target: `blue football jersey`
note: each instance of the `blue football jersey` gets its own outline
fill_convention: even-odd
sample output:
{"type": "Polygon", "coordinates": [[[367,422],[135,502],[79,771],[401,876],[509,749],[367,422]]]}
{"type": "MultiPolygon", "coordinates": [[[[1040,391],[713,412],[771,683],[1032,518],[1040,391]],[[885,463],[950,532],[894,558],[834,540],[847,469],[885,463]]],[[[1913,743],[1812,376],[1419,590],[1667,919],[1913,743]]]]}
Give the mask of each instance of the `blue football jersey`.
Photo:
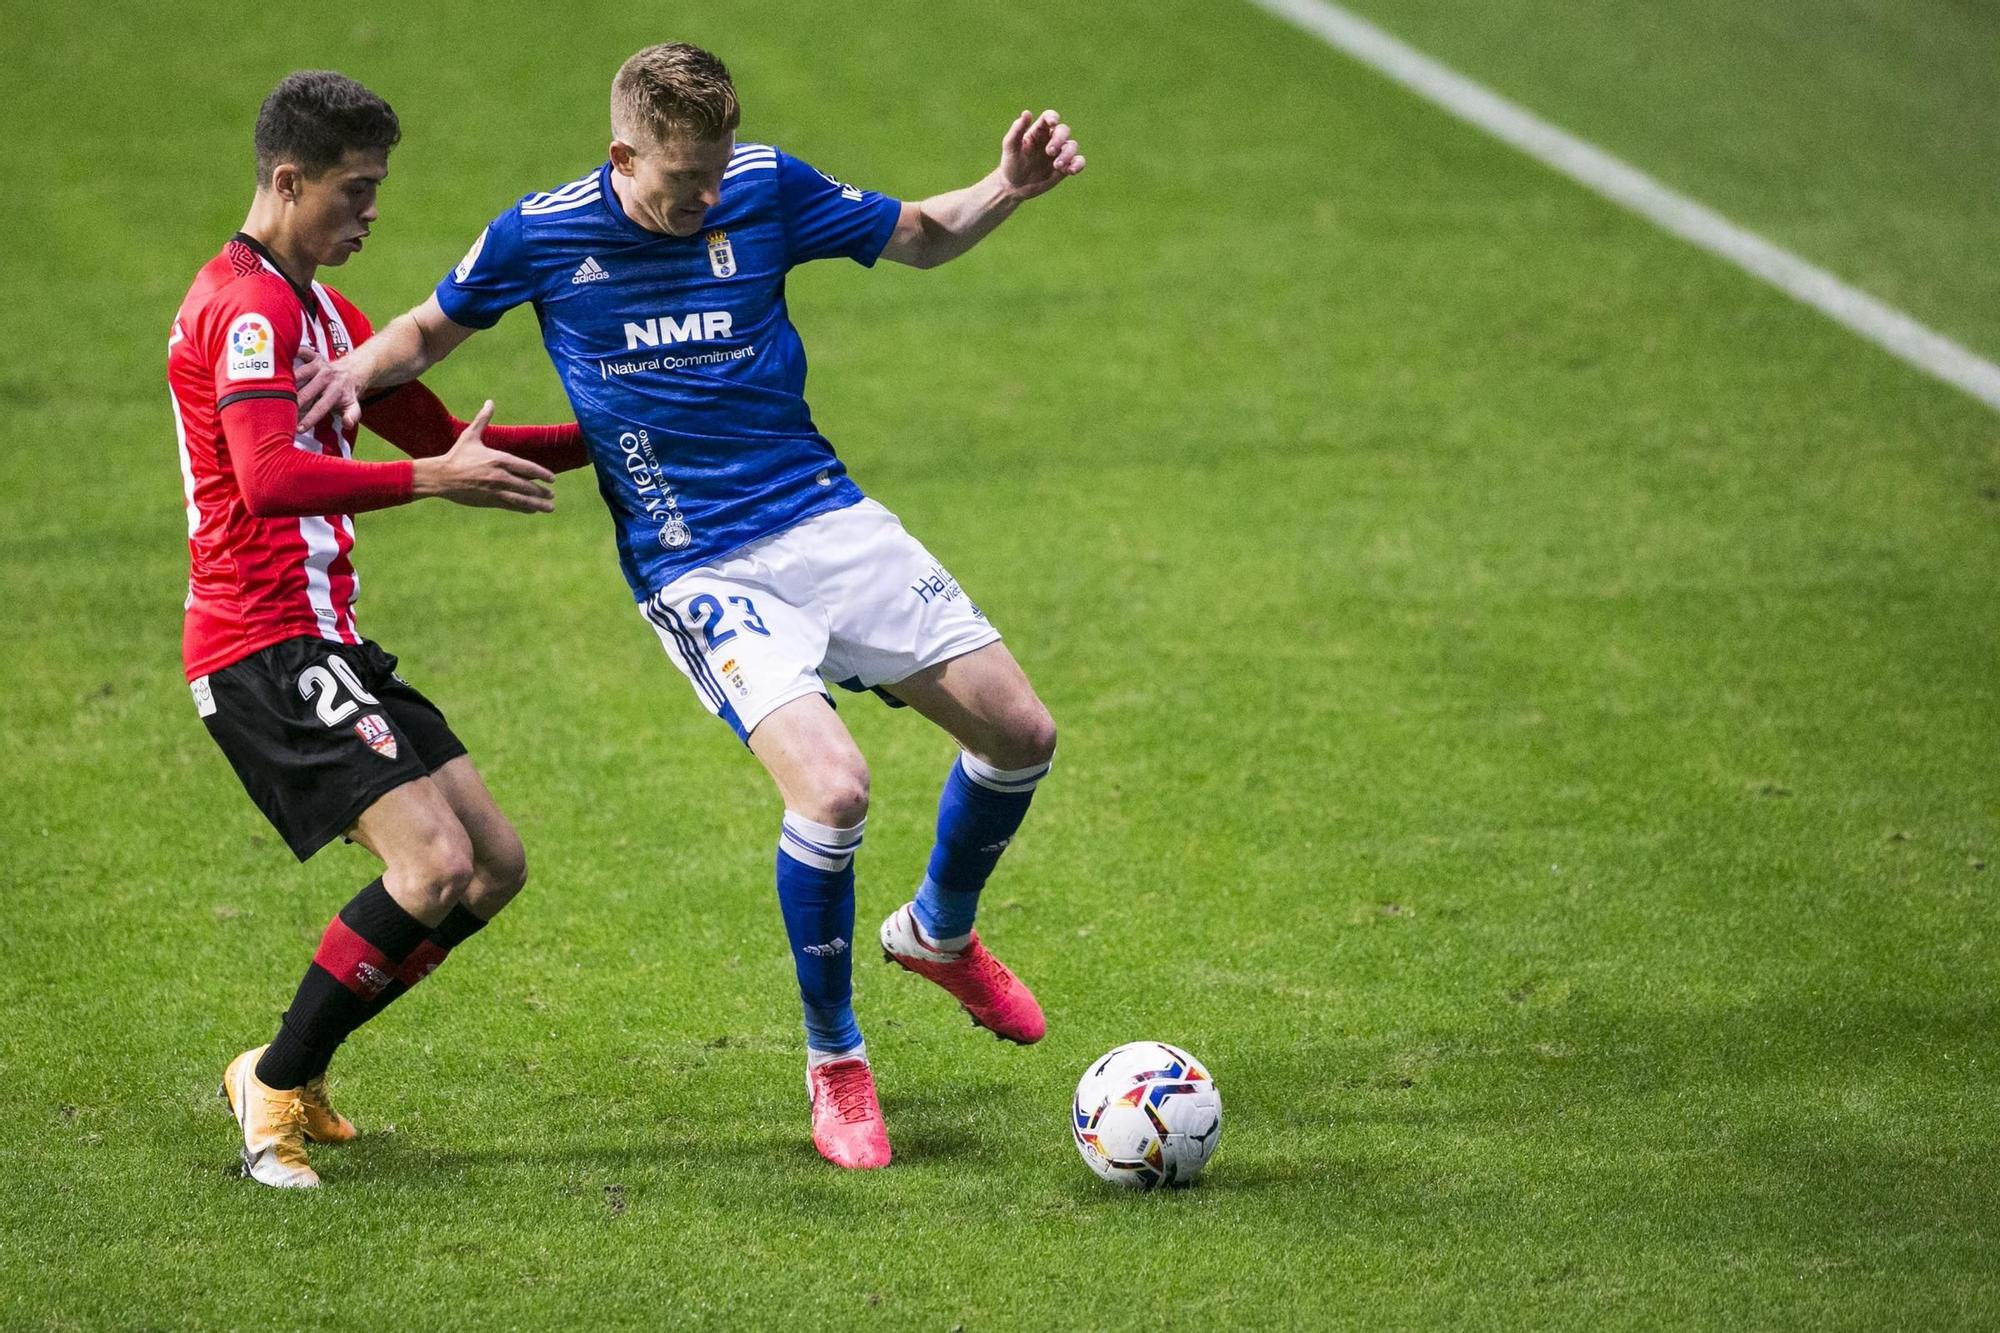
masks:
{"type": "Polygon", "coordinates": [[[767,145],[738,144],[701,233],[683,239],[647,230],[628,218],[612,190],[610,162],[568,185],[524,197],[490,224],[435,294],[444,314],[462,326],[489,328],[512,306],[530,303],[592,455],[601,492],[613,516],[621,567],[640,601],[683,572],[818,513],[853,504],[863,497],[825,437],[816,429],[803,394],[808,365],[784,299],[784,275],[799,263],[841,255],[872,266],[891,236],[900,201],[844,184],[767,145]]]}

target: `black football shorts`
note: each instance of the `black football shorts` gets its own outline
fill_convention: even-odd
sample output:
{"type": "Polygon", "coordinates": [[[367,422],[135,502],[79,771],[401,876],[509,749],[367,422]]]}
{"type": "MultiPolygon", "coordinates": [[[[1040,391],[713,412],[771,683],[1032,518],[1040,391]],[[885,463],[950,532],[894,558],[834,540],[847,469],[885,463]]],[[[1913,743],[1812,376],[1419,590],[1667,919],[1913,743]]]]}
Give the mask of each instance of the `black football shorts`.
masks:
{"type": "Polygon", "coordinates": [[[395,787],[427,776],[466,751],[435,704],[395,673],[397,659],[369,640],[354,646],[303,636],[274,644],[194,682],[195,701],[205,724],[252,799],[302,862],[351,827],[366,808],[395,787]]]}

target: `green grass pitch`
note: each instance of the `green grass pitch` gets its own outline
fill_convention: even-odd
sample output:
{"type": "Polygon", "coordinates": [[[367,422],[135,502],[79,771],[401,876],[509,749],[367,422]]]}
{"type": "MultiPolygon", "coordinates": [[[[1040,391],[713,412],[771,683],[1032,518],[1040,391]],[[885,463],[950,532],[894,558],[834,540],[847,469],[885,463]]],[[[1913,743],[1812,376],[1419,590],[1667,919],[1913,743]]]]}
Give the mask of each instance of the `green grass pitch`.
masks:
{"type": "MultiPolygon", "coordinates": [[[[940,3],[781,8],[733,1],[694,7],[14,8],[1,41],[0,320],[0,1327],[379,1327],[1328,1328],[1992,1328],[2000,1305],[2000,1029],[1994,895],[2000,888],[2000,432],[1992,415],[1743,276],[1593,199],[1247,6],[1128,3],[1035,11],[940,3]],[[988,895],[981,926],[1043,996],[1052,1033],[1030,1051],[990,1041],[922,982],[864,960],[856,984],[898,1156],[888,1172],[842,1175],[807,1144],[796,1004],[768,871],[779,810],[763,776],[695,702],[628,601],[589,479],[569,477],[544,521],[430,506],[363,517],[364,624],[448,710],[529,843],[533,880],[517,907],[342,1054],[333,1086],[365,1137],[315,1156],[328,1188],[284,1195],[239,1180],[216,1077],[233,1052],[268,1035],[329,912],[373,871],[352,848],[295,868],[201,730],[178,670],[185,527],[161,365],[174,305],[248,205],[254,109],[287,69],[335,66],[386,94],[406,124],[374,240],[335,280],[379,320],[415,303],[499,208],[599,161],[608,75],[637,45],[678,36],[715,47],[739,75],[749,137],[778,142],[842,177],[913,196],[972,180],[1022,106],[1062,108],[1091,168],[937,273],[816,265],[791,283],[818,419],[864,485],[939,553],[1005,630],[1063,728],[1059,767],[988,895]],[[1217,1159],[1193,1191],[1133,1198],[1099,1186],[1067,1142],[1067,1095],[1090,1057],[1139,1036],[1184,1043],[1214,1068],[1228,1109],[1217,1159]]],[[[1695,3],[1665,26],[1637,6],[1374,2],[1370,16],[1993,354],[1990,80],[2000,21],[1967,4],[1695,3]]],[[[843,707],[876,775],[859,919],[869,927],[915,884],[948,745],[919,721],[860,700],[843,707]]],[[[490,393],[507,421],[563,411],[528,315],[517,313],[432,379],[464,416],[490,393]]]]}

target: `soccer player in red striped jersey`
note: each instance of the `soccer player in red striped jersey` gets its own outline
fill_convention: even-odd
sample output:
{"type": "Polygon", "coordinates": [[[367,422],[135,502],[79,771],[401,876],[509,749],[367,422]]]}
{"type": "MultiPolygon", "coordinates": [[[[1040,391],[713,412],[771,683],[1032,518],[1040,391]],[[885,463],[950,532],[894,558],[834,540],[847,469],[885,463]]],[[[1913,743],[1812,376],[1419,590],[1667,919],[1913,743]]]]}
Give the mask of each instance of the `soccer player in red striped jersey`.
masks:
{"type": "Polygon", "coordinates": [[[356,82],[329,71],[291,74],[265,100],[255,130],[258,186],[246,224],[199,272],[173,323],[167,364],[188,516],[191,568],[183,655],[197,710],[251,796],[301,861],[343,834],[379,856],[385,869],[333,917],[273,1040],[239,1055],[227,1068],[222,1089],[242,1130],[244,1172],[267,1186],[316,1186],[303,1144],[351,1139],[355,1127],[329,1105],[324,1074],[337,1046],[492,918],[525,882],[524,848],[440,711],[396,672],[397,660],[362,635],[355,620],[354,514],[431,497],[534,514],[552,508],[552,474],[588,461],[576,425],[491,427],[489,401],[470,424],[456,419],[430,391],[414,381],[368,402],[361,422],[413,457],[389,463],[355,459],[351,429],[337,418],[300,431],[297,390],[371,335],[367,319],[316,275],[358,253],[377,215],[376,195],[401,130],[390,106],[356,82]]]}

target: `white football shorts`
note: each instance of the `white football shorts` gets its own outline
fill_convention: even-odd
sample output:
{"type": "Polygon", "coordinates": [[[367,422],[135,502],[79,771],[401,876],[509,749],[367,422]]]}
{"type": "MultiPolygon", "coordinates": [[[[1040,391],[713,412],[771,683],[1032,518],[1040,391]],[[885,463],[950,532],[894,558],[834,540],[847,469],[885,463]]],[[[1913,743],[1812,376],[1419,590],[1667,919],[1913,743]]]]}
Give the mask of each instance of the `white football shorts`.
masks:
{"type": "Polygon", "coordinates": [[[687,677],[707,710],[729,724],[744,742],[760,722],[781,705],[812,693],[826,694],[824,680],[854,691],[887,685],[1001,638],[943,565],[906,531],[892,512],[866,498],[746,545],[717,561],[689,570],[639,605],[677,668],[687,677]]]}

